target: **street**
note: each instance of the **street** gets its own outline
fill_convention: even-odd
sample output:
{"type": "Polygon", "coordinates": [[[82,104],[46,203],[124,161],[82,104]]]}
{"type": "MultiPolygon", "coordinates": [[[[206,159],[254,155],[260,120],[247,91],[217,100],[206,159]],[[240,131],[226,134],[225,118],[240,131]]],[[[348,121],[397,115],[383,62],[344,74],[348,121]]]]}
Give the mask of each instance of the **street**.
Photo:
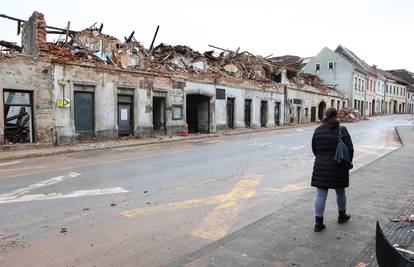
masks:
{"type": "MultiPolygon", "coordinates": [[[[291,203],[302,194],[310,190],[310,178],[314,156],[310,144],[315,125],[295,128],[164,144],[85,152],[41,158],[23,159],[0,163],[0,266],[157,266],[164,265],[227,235],[291,203]]],[[[399,139],[394,130],[395,125],[408,125],[412,123],[410,115],[374,116],[367,121],[345,124],[351,135],[355,148],[354,171],[400,147],[399,139]]]]}

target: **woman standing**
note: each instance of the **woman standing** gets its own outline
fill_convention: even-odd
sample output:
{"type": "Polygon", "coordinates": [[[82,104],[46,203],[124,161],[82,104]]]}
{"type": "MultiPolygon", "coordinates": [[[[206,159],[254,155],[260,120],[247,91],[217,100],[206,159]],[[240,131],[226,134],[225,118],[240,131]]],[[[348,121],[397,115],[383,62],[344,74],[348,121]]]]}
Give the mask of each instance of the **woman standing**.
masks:
{"type": "Polygon", "coordinates": [[[339,133],[341,133],[343,141],[348,148],[352,162],[354,152],[351,138],[347,130],[344,126],[340,126],[337,116],[337,110],[334,108],[328,108],[325,113],[325,117],[319,127],[315,131],[312,140],[312,150],[315,157],[311,185],[316,188],[315,213],[315,224],[314,231],[319,232],[325,229],[323,222],[326,199],[328,193],[328,189],[335,189],[339,214],[338,219],[338,223],[344,223],[348,221],[351,216],[346,214],[346,201],[345,188],[349,186],[349,169],[352,169],[352,164],[340,164],[334,159],[338,142],[339,133]]]}

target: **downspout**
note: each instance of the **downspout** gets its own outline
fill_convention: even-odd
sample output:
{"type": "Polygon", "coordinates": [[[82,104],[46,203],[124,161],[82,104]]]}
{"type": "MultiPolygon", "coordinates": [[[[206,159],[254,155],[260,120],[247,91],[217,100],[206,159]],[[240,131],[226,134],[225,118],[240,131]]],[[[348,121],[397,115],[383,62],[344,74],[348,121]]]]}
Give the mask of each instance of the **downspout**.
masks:
{"type": "Polygon", "coordinates": [[[288,95],[287,90],[287,85],[284,85],[284,123],[282,124],[286,125],[287,123],[287,99],[288,95]]]}

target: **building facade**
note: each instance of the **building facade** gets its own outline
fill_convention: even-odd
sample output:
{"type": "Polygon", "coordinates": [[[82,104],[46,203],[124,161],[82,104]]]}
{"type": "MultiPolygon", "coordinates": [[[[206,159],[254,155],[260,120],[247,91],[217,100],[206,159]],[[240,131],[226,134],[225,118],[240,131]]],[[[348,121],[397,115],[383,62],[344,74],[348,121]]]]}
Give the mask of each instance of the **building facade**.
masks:
{"type": "Polygon", "coordinates": [[[362,115],[364,109],[367,79],[367,71],[337,51],[333,51],[325,46],[316,56],[311,58],[307,64],[302,68],[302,72],[317,75],[328,85],[339,89],[345,93],[346,102],[355,109],[359,110],[362,115]]]}

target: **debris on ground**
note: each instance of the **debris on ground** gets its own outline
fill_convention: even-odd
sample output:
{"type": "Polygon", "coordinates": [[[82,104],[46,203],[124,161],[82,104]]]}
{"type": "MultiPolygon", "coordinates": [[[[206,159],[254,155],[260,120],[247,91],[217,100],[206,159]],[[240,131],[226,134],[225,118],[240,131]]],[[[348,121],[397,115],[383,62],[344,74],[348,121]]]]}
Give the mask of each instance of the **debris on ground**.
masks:
{"type": "Polygon", "coordinates": [[[359,111],[355,109],[348,107],[347,107],[339,110],[338,115],[338,119],[342,122],[350,122],[357,121],[362,119],[362,117],[359,111]]]}
{"type": "Polygon", "coordinates": [[[149,192],[147,191],[146,189],[143,193],[145,194],[149,192]]]}
{"type": "Polygon", "coordinates": [[[357,267],[366,267],[366,264],[361,262],[362,263],[358,263],[357,265],[354,266],[357,267]]]}
{"type": "Polygon", "coordinates": [[[412,215],[402,215],[391,219],[391,221],[396,222],[414,222],[414,214],[410,214],[412,215]]]}
{"type": "Polygon", "coordinates": [[[113,207],[117,205],[116,203],[111,203],[110,206],[113,207]]]}
{"type": "Polygon", "coordinates": [[[85,211],[89,211],[91,209],[87,208],[84,208],[81,210],[85,211]]]}
{"type": "Polygon", "coordinates": [[[67,228],[63,227],[62,229],[61,227],[60,233],[67,233],[67,228]]]}

